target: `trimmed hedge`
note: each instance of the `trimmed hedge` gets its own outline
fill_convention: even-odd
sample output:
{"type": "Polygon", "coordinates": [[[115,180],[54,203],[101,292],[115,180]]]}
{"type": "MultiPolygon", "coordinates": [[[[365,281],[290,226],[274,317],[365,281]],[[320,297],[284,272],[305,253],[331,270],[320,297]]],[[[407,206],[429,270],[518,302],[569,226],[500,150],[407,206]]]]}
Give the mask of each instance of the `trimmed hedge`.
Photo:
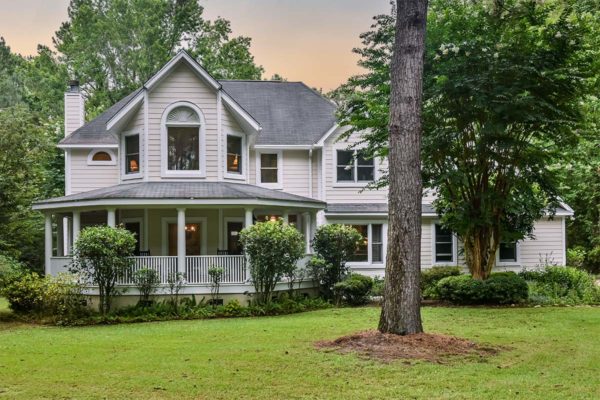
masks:
{"type": "Polygon", "coordinates": [[[352,306],[360,306],[368,303],[370,294],[374,283],[372,278],[358,274],[351,274],[344,280],[335,284],[334,287],[334,291],[338,304],[343,300],[343,301],[352,306]]]}
{"type": "Polygon", "coordinates": [[[461,268],[457,266],[435,266],[430,268],[426,269],[421,272],[421,287],[422,297],[425,299],[436,299],[437,297],[436,286],[439,281],[450,276],[461,276],[461,268]]]}
{"type": "Polygon", "coordinates": [[[499,304],[499,305],[520,303],[525,302],[528,298],[528,287],[527,283],[523,278],[512,272],[493,273],[487,280],[483,281],[475,280],[470,275],[452,276],[441,279],[436,286],[436,294],[439,299],[462,305],[489,304],[499,304]]]}

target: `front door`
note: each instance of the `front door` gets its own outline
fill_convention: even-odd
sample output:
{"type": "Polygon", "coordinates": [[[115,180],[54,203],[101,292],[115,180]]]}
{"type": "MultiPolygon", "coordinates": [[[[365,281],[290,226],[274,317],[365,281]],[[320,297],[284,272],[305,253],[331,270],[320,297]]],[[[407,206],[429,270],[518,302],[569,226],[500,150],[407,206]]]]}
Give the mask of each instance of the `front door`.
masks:
{"type": "Polygon", "coordinates": [[[233,222],[229,221],[231,222],[227,222],[227,250],[230,255],[237,255],[242,254],[243,249],[241,244],[239,240],[239,234],[241,230],[242,230],[244,226],[243,222],[233,222]]]}
{"type": "MultiPolygon", "coordinates": [[[[201,255],[201,223],[189,223],[185,225],[186,255],[201,255]]],[[[177,223],[168,223],[168,256],[177,256],[177,223]]]]}

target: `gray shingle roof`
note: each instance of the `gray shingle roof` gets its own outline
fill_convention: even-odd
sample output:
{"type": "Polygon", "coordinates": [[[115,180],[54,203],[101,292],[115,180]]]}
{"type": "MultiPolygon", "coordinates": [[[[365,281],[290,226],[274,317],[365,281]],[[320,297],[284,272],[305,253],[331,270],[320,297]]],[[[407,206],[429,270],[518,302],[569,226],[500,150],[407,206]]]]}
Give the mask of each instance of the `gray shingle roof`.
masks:
{"type": "Polygon", "coordinates": [[[184,199],[188,200],[193,199],[201,200],[214,199],[266,200],[310,203],[326,205],[325,203],[314,199],[279,191],[246,184],[225,182],[139,182],[141,183],[122,184],[67,196],[48,199],[34,203],[38,205],[69,202],[109,199],[184,199]]]}
{"type": "Polygon", "coordinates": [[[225,91],[229,94],[248,112],[258,121],[262,128],[257,140],[257,145],[310,145],[316,143],[336,122],[335,112],[336,108],[334,104],[301,82],[263,81],[230,81],[226,80],[221,82],[225,91]]]}
{"type": "Polygon", "coordinates": [[[106,123],[115,115],[131,100],[143,89],[140,88],[133,92],[116,103],[94,119],[73,132],[67,137],[61,140],[59,144],[64,145],[93,144],[113,145],[118,143],[117,137],[106,131],[106,123]]]}
{"type": "MultiPolygon", "coordinates": [[[[325,212],[328,214],[358,214],[356,215],[365,214],[388,214],[388,203],[329,203],[325,212]]],[[[431,204],[423,203],[422,206],[422,213],[426,214],[436,213],[431,204]]]]}

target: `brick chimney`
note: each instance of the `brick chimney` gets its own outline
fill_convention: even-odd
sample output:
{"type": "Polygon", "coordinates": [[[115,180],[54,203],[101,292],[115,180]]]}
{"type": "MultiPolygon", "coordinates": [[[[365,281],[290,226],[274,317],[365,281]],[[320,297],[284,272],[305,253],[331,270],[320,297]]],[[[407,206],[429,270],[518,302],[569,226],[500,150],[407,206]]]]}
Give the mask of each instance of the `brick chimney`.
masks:
{"type": "Polygon", "coordinates": [[[79,86],[79,81],[75,80],[69,81],[69,88],[64,96],[65,128],[65,136],[69,135],[84,124],[85,110],[84,99],[79,86]]]}

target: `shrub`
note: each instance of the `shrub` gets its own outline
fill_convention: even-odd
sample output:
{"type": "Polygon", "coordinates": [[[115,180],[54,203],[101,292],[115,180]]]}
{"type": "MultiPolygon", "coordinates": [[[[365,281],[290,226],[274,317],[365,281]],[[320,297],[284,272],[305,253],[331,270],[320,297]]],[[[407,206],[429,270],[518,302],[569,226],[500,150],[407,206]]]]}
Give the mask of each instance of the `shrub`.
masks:
{"type": "Polygon", "coordinates": [[[59,324],[68,324],[82,317],[90,315],[91,311],[87,305],[87,297],[85,294],[85,286],[75,275],[67,273],[61,273],[56,276],[50,276],[45,278],[46,282],[44,294],[44,314],[52,316],[55,322],[59,324]]]}
{"type": "Polygon", "coordinates": [[[487,280],[482,281],[473,279],[470,275],[451,276],[441,279],[436,286],[436,295],[439,299],[458,304],[510,304],[524,302],[528,297],[528,287],[526,281],[514,273],[508,272],[506,273],[497,273],[491,274],[487,280]]]}
{"type": "Polygon", "coordinates": [[[356,251],[357,243],[362,239],[362,235],[355,229],[349,225],[337,224],[321,225],[316,232],[312,244],[316,256],[310,261],[309,268],[313,276],[313,279],[319,283],[323,296],[329,299],[333,298],[333,289],[334,285],[342,280],[348,272],[346,263],[356,251]]]}
{"type": "Polygon", "coordinates": [[[14,259],[8,256],[0,255],[0,294],[2,289],[8,285],[8,284],[17,279],[27,271],[24,266],[14,259]]]}
{"type": "Polygon", "coordinates": [[[147,268],[144,268],[137,271],[133,274],[133,279],[134,283],[139,291],[140,295],[140,299],[139,300],[141,305],[146,305],[146,306],[150,304],[150,296],[156,292],[160,283],[160,278],[158,272],[155,270],[147,268]]]}
{"type": "Polygon", "coordinates": [[[384,288],[385,282],[384,278],[382,278],[377,276],[373,278],[373,286],[371,290],[371,296],[381,297],[384,293],[384,288]]]}
{"type": "Polygon", "coordinates": [[[587,253],[586,249],[582,246],[574,246],[576,247],[567,249],[567,265],[578,268],[583,268],[585,264],[587,253]]]}
{"type": "Polygon", "coordinates": [[[598,244],[588,251],[585,261],[585,265],[584,266],[587,271],[597,274],[600,273],[600,244],[598,244]]]}
{"type": "Polygon", "coordinates": [[[596,304],[600,302],[600,289],[595,286],[593,277],[585,271],[576,268],[568,267],[549,267],[540,271],[522,271],[519,275],[524,279],[528,281],[530,289],[530,302],[538,304],[550,304],[565,305],[588,304],[596,304]]]}
{"type": "Polygon", "coordinates": [[[181,290],[186,284],[185,274],[178,272],[170,272],[167,277],[167,288],[169,295],[169,303],[173,310],[177,313],[179,305],[179,294],[181,290]]]}
{"type": "Polygon", "coordinates": [[[210,267],[208,270],[208,275],[210,279],[211,283],[211,302],[213,306],[216,306],[219,295],[220,286],[224,272],[224,269],[220,267],[210,267]]]}
{"type": "Polygon", "coordinates": [[[460,267],[456,266],[435,266],[422,271],[421,272],[421,287],[422,297],[428,299],[432,299],[436,298],[436,286],[439,281],[444,278],[451,276],[457,276],[461,275],[461,271],[460,267]]]}
{"type": "Polygon", "coordinates": [[[131,269],[132,262],[128,257],[132,256],[135,249],[136,238],[130,231],[120,227],[116,228],[105,226],[96,226],[82,230],[74,246],[74,258],[70,271],[81,276],[86,280],[98,286],[100,303],[99,307],[102,314],[109,313],[113,296],[117,294],[116,281],[131,269]]]}
{"type": "Polygon", "coordinates": [[[45,289],[47,282],[35,272],[21,274],[17,279],[10,280],[2,291],[2,295],[8,300],[9,306],[15,313],[22,314],[41,313],[43,309],[45,289]]]}
{"type": "Polygon", "coordinates": [[[266,304],[270,302],[275,285],[290,271],[296,268],[297,262],[304,254],[304,242],[301,234],[296,228],[280,220],[261,222],[243,229],[240,234],[240,239],[249,262],[251,278],[256,291],[256,299],[259,304],[266,304]]]}
{"type": "Polygon", "coordinates": [[[366,304],[369,299],[369,295],[373,286],[373,279],[367,276],[356,274],[350,274],[346,279],[334,285],[334,292],[336,296],[338,304],[343,300],[343,301],[352,306],[358,306],[366,304]]]}

